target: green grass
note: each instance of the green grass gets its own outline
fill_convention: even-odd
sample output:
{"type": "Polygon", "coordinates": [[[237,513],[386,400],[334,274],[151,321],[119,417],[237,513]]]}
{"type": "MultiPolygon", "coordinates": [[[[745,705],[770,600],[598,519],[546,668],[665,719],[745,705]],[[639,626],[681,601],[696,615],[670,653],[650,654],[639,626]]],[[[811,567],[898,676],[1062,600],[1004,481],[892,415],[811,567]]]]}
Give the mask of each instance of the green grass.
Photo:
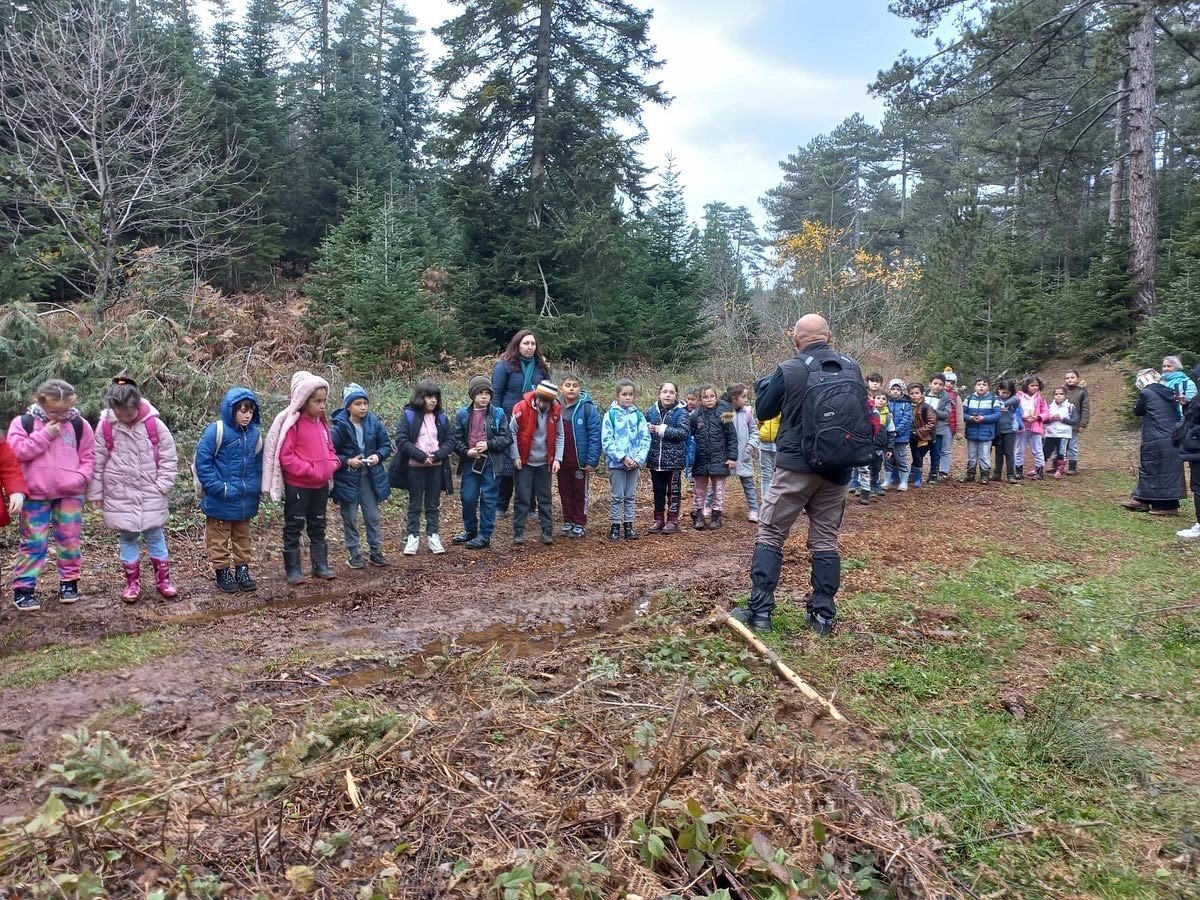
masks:
{"type": "MultiPolygon", "coordinates": [[[[802,610],[780,609],[773,646],[800,671],[837,693],[839,705],[890,735],[889,748],[858,757],[916,834],[942,842],[944,859],[980,894],[998,891],[1011,896],[1200,897],[1200,891],[1186,870],[1169,862],[1180,855],[1200,856],[1200,794],[1187,781],[1200,740],[1200,625],[1200,611],[1170,609],[1195,603],[1200,594],[1200,548],[1180,547],[1173,534],[1176,524],[1132,514],[1096,496],[1056,497],[1029,491],[1030,515],[1051,533],[1051,553],[1041,546],[1028,559],[1019,543],[992,549],[954,571],[924,575],[923,587],[906,578],[895,578],[873,592],[839,599],[852,629],[823,643],[804,636],[802,610]],[[1005,707],[1004,699],[1023,692],[1021,719],[1005,707]]],[[[1129,479],[1114,474],[1102,488],[1125,492],[1129,479]]]]}
{"type": "Polygon", "coordinates": [[[6,657],[0,665],[0,688],[22,688],[50,682],[63,678],[110,671],[142,664],[175,651],[181,644],[177,631],[171,628],[103,639],[90,647],[51,646],[6,657]]]}

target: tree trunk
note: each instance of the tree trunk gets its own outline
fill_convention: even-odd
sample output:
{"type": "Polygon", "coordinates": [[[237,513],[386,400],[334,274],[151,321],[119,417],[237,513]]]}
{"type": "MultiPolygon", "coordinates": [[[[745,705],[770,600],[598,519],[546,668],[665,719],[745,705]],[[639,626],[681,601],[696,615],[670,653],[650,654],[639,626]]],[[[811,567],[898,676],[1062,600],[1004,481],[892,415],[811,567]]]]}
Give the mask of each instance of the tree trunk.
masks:
{"type": "Polygon", "coordinates": [[[1137,290],[1135,298],[1135,314],[1140,318],[1152,317],[1156,311],[1155,279],[1156,275],[1157,219],[1155,180],[1155,113],[1154,3],[1147,1],[1138,4],[1139,20],[1131,35],[1130,45],[1129,176],[1129,224],[1131,255],[1131,270],[1137,290]]]}
{"type": "Polygon", "coordinates": [[[331,45],[330,32],[331,0],[320,0],[318,13],[320,38],[321,94],[326,95],[330,85],[330,51],[331,45]]]}
{"type": "MultiPolygon", "coordinates": [[[[540,14],[537,36],[537,53],[535,66],[536,86],[531,141],[529,221],[535,232],[540,230],[542,215],[543,191],[546,164],[547,128],[546,118],[550,100],[550,58],[553,0],[539,0],[540,14]]],[[[550,307],[550,298],[548,284],[539,258],[537,264],[542,281],[544,294],[539,307],[535,289],[531,289],[529,299],[532,307],[545,313],[550,307]]]]}
{"type": "Polygon", "coordinates": [[[536,81],[536,91],[531,146],[530,184],[531,200],[530,220],[535,228],[539,228],[541,220],[542,187],[545,173],[546,139],[546,116],[548,111],[550,95],[550,56],[552,0],[540,0],[540,17],[537,36],[536,81]]]}
{"type": "Polygon", "coordinates": [[[1120,228],[1124,219],[1122,211],[1126,197],[1127,168],[1129,131],[1130,79],[1129,69],[1127,66],[1118,85],[1119,95],[1115,113],[1114,126],[1114,154],[1110,192],[1108,223],[1110,230],[1116,230],[1120,228]]]}

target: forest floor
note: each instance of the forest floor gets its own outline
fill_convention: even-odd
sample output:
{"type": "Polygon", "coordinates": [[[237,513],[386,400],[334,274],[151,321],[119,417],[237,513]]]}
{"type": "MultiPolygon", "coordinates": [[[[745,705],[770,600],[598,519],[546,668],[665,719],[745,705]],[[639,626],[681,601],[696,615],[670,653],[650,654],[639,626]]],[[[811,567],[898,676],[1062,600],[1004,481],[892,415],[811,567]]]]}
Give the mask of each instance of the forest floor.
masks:
{"type": "MultiPolygon", "coordinates": [[[[288,589],[282,579],[273,509],[258,532],[258,594],[224,596],[209,581],[196,514],[171,523],[181,600],[121,604],[114,540],[91,523],[85,600],[24,615],[5,604],[0,626],[0,895],[143,897],[708,897],[875,896],[1200,897],[1200,556],[1173,536],[1191,517],[1152,519],[1117,507],[1132,485],[1137,441],[1120,410],[1130,398],[1125,373],[1103,363],[1085,368],[1094,404],[1081,477],[1012,486],[945,484],[848,507],[842,538],[844,577],[837,634],[820,641],[802,627],[807,569],[802,526],[789,540],[773,649],[848,716],[836,723],[715,623],[713,612],[744,599],[754,531],[735,490],[726,529],[610,545],[605,538],[606,486],[598,484],[588,538],[514,549],[502,519],[491,551],[401,557],[401,515],[387,515],[390,566],[288,589]]],[[[455,498],[442,508],[447,541],[459,516],[455,498]]]]}

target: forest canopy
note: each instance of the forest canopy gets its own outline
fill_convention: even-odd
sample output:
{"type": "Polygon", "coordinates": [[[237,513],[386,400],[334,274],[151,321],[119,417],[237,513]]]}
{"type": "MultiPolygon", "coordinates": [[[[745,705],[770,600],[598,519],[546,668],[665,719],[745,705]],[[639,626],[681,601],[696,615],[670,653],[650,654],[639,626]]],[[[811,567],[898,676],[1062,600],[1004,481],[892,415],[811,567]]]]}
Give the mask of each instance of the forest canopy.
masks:
{"type": "Polygon", "coordinates": [[[715,201],[693,222],[685,203],[687,176],[671,159],[646,159],[643,111],[671,100],[649,32],[651,12],[625,0],[455,0],[455,15],[437,28],[445,54],[427,60],[415,21],[396,0],[251,0],[243,6],[212,0],[215,25],[203,25],[193,0],[0,0],[0,212],[0,303],[81,303],[97,321],[129,305],[178,320],[199,282],[226,296],[296,283],[330,347],[360,335],[342,356],[350,370],[375,370],[494,350],[517,328],[534,324],[557,356],[600,366],[631,359],[661,364],[779,344],[781,332],[804,310],[824,311],[848,346],[887,349],[976,371],[1016,373],[1051,352],[1189,352],[1200,344],[1200,2],[896,0],[890,10],[935,42],[931,54],[885,60],[871,89],[887,107],[879,123],[857,112],[781,160],[780,182],[763,197],[762,230],[750,210],[715,201]]]}

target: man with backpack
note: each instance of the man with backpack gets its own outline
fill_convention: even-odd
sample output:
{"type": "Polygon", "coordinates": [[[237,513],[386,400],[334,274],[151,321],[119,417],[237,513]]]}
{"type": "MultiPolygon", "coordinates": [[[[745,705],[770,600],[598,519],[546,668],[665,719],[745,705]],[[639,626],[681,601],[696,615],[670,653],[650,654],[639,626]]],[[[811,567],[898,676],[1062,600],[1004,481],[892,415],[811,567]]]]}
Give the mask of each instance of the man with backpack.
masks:
{"type": "Polygon", "coordinates": [[[840,584],[839,536],[852,469],[870,463],[875,451],[863,376],[856,361],[831,349],[829,323],[820,315],[809,314],[798,319],[791,337],[798,353],[755,384],[758,417],[765,419],[782,415],[777,441],[776,472],[761,511],[751,567],[751,591],[747,607],[735,609],[732,615],[758,632],[771,631],[776,589],[782,569],[783,545],[801,512],[809,518],[807,546],[811,556],[811,592],[806,602],[806,622],[817,635],[827,636],[833,632],[836,614],[834,599],[840,584]]]}

